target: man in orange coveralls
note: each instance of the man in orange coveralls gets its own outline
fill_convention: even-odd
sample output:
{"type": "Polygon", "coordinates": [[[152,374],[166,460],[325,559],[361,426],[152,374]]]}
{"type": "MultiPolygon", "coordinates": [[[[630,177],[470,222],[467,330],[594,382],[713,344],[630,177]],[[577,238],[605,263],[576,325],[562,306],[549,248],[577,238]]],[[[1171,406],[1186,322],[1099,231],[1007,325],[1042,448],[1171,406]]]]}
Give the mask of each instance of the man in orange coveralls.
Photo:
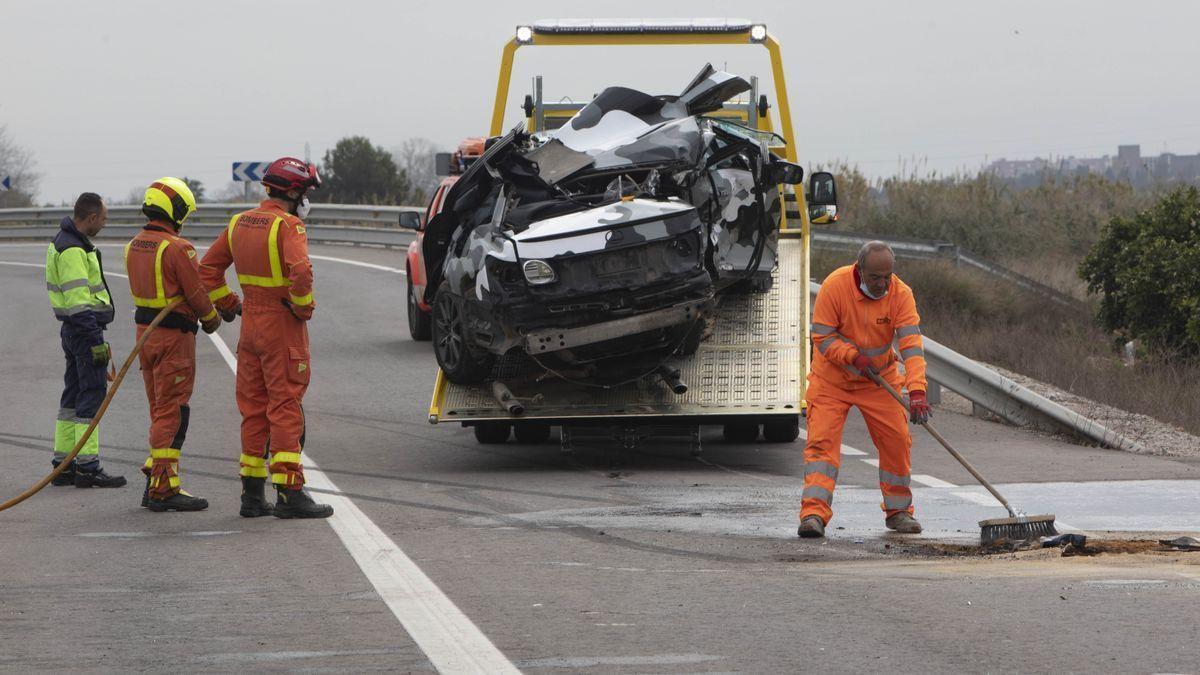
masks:
{"type": "Polygon", "coordinates": [[[310,379],[311,369],[307,325],[315,306],[312,293],[313,275],[302,218],[308,216],[307,190],[321,186],[315,166],[287,156],[270,164],[262,181],[269,197],[256,208],[236,215],[201,260],[201,276],[210,296],[226,321],[243,312],[243,302],[226,286],[225,271],[232,263],[245,297],[243,321],[237,351],[236,399],[242,416],[240,470],[242,488],[240,516],[255,517],[272,514],[280,518],[326,518],[333,514],[332,506],[316,503],[305,490],[301,457],[305,436],[305,418],[301,403],[310,379]],[[268,472],[277,491],[277,502],[272,510],[265,501],[264,488],[268,472]],[[266,455],[270,451],[269,472],[266,455]]]}
{"type": "Polygon", "coordinates": [[[221,321],[200,281],[195,249],[188,241],[178,236],[185,220],[197,208],[194,196],[186,184],[178,178],[164,177],[152,183],[146,190],[142,210],[149,222],[125,247],[125,263],[134,304],[138,339],[160,311],[174,300],[184,300],[152,332],[139,355],[151,415],[150,454],[143,471],[148,478],[141,505],[155,512],[204,510],[208,501],[181,490],[178,466],[182,446],[186,436],[190,414],[189,401],[194,386],[197,318],[207,334],[215,332],[221,321]]]}
{"type": "Polygon", "coordinates": [[[840,465],[841,433],[850,407],[859,407],[879,455],[879,480],[887,528],[909,535],[922,532],[913,512],[910,478],[911,439],[903,407],[864,373],[872,370],[899,391],[902,381],[909,393],[911,419],[914,423],[927,422],[932,413],[926,398],[925,364],[919,318],[912,290],[893,273],[895,258],[888,244],[874,240],[862,246],[856,264],[838,268],[824,280],[813,308],[812,336],[815,349],[806,395],[808,436],[805,451],[805,477],[798,533],[800,537],[821,537],[832,516],[831,504],[840,465]],[[895,339],[906,371],[900,376],[893,344],[895,339]]]}

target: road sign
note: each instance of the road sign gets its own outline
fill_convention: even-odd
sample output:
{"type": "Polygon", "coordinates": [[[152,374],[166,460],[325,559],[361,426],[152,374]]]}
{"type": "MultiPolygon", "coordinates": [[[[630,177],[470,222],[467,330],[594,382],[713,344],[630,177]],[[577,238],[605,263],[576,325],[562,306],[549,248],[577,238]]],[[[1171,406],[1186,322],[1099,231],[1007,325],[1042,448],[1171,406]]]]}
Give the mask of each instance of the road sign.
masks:
{"type": "Polygon", "coordinates": [[[5,190],[11,190],[11,176],[5,176],[0,182],[0,187],[5,190]]]}
{"type": "Polygon", "coordinates": [[[233,162],[232,167],[232,175],[234,181],[245,182],[260,182],[270,162],[233,162]]]}

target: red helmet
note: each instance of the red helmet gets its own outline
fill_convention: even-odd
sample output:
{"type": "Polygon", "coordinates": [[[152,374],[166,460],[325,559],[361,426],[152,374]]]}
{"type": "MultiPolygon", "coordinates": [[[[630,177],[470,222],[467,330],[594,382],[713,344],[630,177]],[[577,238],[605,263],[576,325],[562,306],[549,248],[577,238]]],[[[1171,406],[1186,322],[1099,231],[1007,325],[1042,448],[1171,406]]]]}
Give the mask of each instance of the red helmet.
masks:
{"type": "Polygon", "coordinates": [[[297,190],[302,192],[310,188],[320,188],[321,182],[316,166],[291,157],[283,157],[270,164],[261,182],[265,186],[286,192],[297,190]]]}

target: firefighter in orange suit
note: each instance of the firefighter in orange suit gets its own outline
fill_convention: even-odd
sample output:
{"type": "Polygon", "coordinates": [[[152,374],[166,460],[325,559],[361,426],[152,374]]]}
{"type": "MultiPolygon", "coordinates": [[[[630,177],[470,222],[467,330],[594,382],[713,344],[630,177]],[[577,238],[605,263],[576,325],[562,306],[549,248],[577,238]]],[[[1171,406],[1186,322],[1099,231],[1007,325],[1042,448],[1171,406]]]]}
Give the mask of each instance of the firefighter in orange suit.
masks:
{"type": "Polygon", "coordinates": [[[906,417],[915,423],[928,421],[931,412],[926,395],[925,364],[919,318],[911,288],[893,274],[895,256],[886,243],[875,241],[863,245],[856,264],[837,269],[824,280],[814,305],[812,331],[814,350],[807,391],[807,443],[805,449],[805,476],[798,535],[802,537],[821,537],[832,516],[831,504],[840,465],[841,435],[848,411],[853,405],[861,411],[879,455],[879,478],[886,527],[901,533],[921,533],[921,526],[913,516],[910,476],[911,438],[906,417]],[[911,403],[907,412],[888,393],[865,375],[870,369],[898,390],[905,385],[911,403]],[[898,362],[904,362],[904,375],[899,373],[898,362]]]}
{"type": "Polygon", "coordinates": [[[302,402],[311,374],[307,323],[315,307],[312,290],[313,276],[302,219],[308,214],[307,190],[321,186],[315,166],[287,156],[270,164],[262,181],[269,197],[256,208],[236,215],[201,260],[201,276],[213,302],[226,321],[242,314],[236,382],[237,405],[242,416],[240,470],[242,489],[240,514],[244,517],[321,518],[332,516],[332,506],[316,503],[306,491],[301,459],[305,437],[305,419],[302,402]],[[226,285],[225,270],[233,264],[244,296],[244,302],[226,285]],[[273,510],[266,502],[264,490],[268,474],[278,493],[273,510]]]}
{"type": "Polygon", "coordinates": [[[153,511],[197,511],[207,508],[208,501],[181,490],[178,464],[190,417],[189,400],[193,389],[195,372],[196,331],[201,325],[206,333],[214,333],[221,321],[200,280],[195,248],[188,241],[178,236],[185,220],[197,208],[194,196],[186,184],[178,178],[166,177],[153,182],[146,190],[142,210],[149,222],[125,247],[125,263],[134,304],[138,339],[160,311],[174,300],[183,300],[149,336],[139,356],[151,417],[149,441],[150,455],[143,470],[148,478],[141,505],[153,511]]]}

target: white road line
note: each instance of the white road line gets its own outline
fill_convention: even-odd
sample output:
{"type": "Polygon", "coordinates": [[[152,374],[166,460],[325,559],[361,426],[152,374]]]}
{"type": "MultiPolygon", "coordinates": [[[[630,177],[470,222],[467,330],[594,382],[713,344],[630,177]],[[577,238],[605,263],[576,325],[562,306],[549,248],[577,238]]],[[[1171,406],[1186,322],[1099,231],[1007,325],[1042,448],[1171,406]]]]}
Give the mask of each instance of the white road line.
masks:
{"type": "MultiPolygon", "coordinates": [[[[341,495],[341,491],[306,452],[303,458],[307,483],[323,491],[322,500],[334,507],[335,512],[328,522],[382,599],[438,671],[444,673],[516,673],[520,672],[475,625],[397,545],[348,498],[341,495]]],[[[207,335],[236,376],[237,359],[219,334],[207,335]]],[[[0,261],[0,264],[42,268],[42,264],[0,261]]],[[[110,275],[128,278],[125,274],[105,272],[110,275]]]]}
{"type": "Polygon", "coordinates": [[[911,477],[912,481],[928,487],[939,488],[955,488],[959,486],[940,479],[930,475],[920,474],[913,474],[911,477]]]}
{"type": "MultiPolygon", "coordinates": [[[[323,491],[322,500],[334,507],[335,512],[328,522],[388,607],[438,671],[444,673],[486,672],[491,673],[516,673],[520,672],[475,625],[393,541],[348,498],[341,495],[339,489],[308,454],[304,453],[303,459],[307,484],[323,491]]],[[[208,336],[236,375],[236,359],[220,336],[215,333],[208,336]]]]}
{"type": "Polygon", "coordinates": [[[406,275],[406,271],[398,268],[334,257],[328,256],[309,254],[310,259],[331,261],[336,262],[394,273],[402,275],[406,275]]]}
{"type": "Polygon", "coordinates": [[[871,459],[862,459],[861,461],[874,467],[877,469],[879,468],[879,459],[869,458],[871,459]]]}

